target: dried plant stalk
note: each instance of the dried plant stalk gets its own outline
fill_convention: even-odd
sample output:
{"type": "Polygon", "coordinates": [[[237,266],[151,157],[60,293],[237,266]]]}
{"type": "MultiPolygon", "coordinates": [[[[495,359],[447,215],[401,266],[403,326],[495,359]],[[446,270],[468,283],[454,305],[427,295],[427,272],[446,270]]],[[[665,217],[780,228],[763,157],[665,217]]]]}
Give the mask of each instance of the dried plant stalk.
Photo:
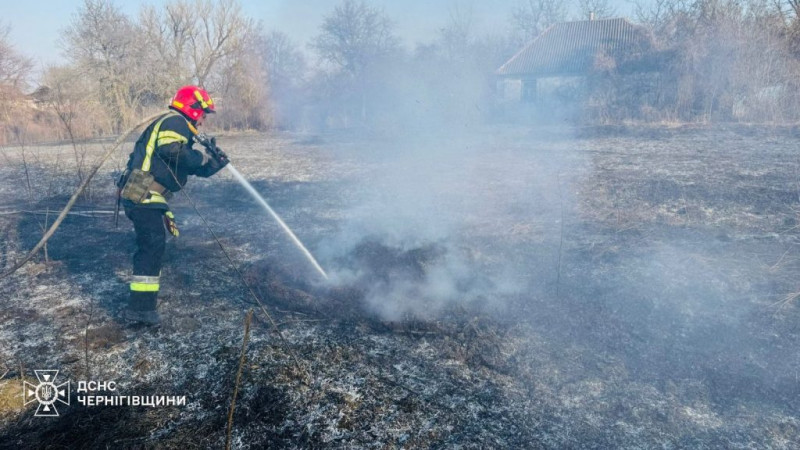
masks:
{"type": "Polygon", "coordinates": [[[251,308],[245,317],[244,336],[235,383],[230,407],[228,415],[227,431],[226,436],[226,442],[225,446],[226,450],[230,450],[231,446],[231,440],[233,423],[233,419],[236,399],[238,392],[242,372],[246,357],[246,349],[249,338],[250,328],[253,312],[251,308]]]}

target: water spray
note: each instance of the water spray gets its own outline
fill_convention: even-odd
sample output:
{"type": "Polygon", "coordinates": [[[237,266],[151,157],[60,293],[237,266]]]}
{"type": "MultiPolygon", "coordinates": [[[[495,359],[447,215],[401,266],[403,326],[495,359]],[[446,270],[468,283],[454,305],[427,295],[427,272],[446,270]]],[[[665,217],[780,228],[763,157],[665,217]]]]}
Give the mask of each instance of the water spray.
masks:
{"type": "Polygon", "coordinates": [[[299,248],[309,261],[325,280],[329,280],[328,276],[307,248],[302,243],[286,224],[255,189],[231,163],[226,154],[216,146],[216,138],[202,133],[196,133],[195,138],[198,143],[205,147],[207,151],[220,161],[227,162],[225,166],[242,186],[250,193],[273,218],[290,237],[295,246],[299,248]]]}
{"type": "Polygon", "coordinates": [[[329,280],[328,276],[310,252],[288,226],[257,191],[230,162],[225,167],[229,170],[241,185],[250,193],[272,217],[290,237],[293,242],[302,252],[318,272],[322,275],[325,280],[329,280]]]}

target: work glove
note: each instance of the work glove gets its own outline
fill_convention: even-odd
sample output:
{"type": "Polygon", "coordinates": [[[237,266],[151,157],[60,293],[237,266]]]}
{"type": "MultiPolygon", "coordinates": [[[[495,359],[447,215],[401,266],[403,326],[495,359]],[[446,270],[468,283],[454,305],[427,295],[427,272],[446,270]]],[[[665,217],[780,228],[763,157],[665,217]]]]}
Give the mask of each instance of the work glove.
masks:
{"type": "Polygon", "coordinates": [[[226,153],[220,148],[216,145],[216,137],[211,137],[209,138],[204,135],[200,139],[201,144],[205,147],[208,153],[215,161],[218,165],[220,169],[224,167],[229,163],[229,159],[226,153]]]}
{"type": "Polygon", "coordinates": [[[215,150],[214,150],[213,154],[216,160],[219,164],[221,169],[222,168],[224,167],[229,163],[229,159],[226,153],[220,148],[215,146],[215,150]]]}
{"type": "Polygon", "coordinates": [[[179,237],[179,230],[176,223],[173,213],[170,211],[166,211],[164,215],[164,223],[166,228],[169,232],[171,234],[175,237],[179,237]]]}
{"type": "Polygon", "coordinates": [[[209,141],[209,150],[215,158],[221,167],[223,167],[229,163],[229,159],[226,153],[220,148],[216,144],[216,137],[211,137],[209,141]]]}

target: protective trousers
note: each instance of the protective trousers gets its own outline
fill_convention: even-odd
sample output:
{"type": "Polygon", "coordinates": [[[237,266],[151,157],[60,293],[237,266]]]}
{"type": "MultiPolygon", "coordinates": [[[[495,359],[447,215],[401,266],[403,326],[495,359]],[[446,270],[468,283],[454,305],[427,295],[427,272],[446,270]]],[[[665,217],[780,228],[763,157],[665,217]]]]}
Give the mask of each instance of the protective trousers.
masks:
{"type": "Polygon", "coordinates": [[[128,308],[135,311],[156,311],[159,281],[162,259],[164,254],[166,237],[163,218],[165,211],[160,209],[134,207],[125,209],[125,214],[133,223],[136,236],[137,249],[133,257],[133,275],[130,285],[130,295],[128,308]]]}

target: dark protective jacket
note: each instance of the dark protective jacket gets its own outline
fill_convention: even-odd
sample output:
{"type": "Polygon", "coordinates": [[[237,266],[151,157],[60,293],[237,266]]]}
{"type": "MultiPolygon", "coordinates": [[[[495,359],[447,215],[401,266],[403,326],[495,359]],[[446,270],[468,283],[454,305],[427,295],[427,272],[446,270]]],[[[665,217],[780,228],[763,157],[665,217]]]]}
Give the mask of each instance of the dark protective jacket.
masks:
{"type": "MultiPolygon", "coordinates": [[[[179,112],[172,110],[149,125],[143,132],[136,143],[127,165],[127,173],[136,168],[152,174],[155,181],[165,189],[154,188],[143,203],[137,205],[126,199],[122,200],[124,208],[141,207],[169,210],[166,200],[171,194],[179,191],[186,183],[189,175],[209,177],[221,170],[222,166],[215,158],[209,156],[206,152],[193,149],[196,131],[192,122],[179,112]]],[[[123,179],[119,184],[123,185],[127,180],[123,179]]]]}

